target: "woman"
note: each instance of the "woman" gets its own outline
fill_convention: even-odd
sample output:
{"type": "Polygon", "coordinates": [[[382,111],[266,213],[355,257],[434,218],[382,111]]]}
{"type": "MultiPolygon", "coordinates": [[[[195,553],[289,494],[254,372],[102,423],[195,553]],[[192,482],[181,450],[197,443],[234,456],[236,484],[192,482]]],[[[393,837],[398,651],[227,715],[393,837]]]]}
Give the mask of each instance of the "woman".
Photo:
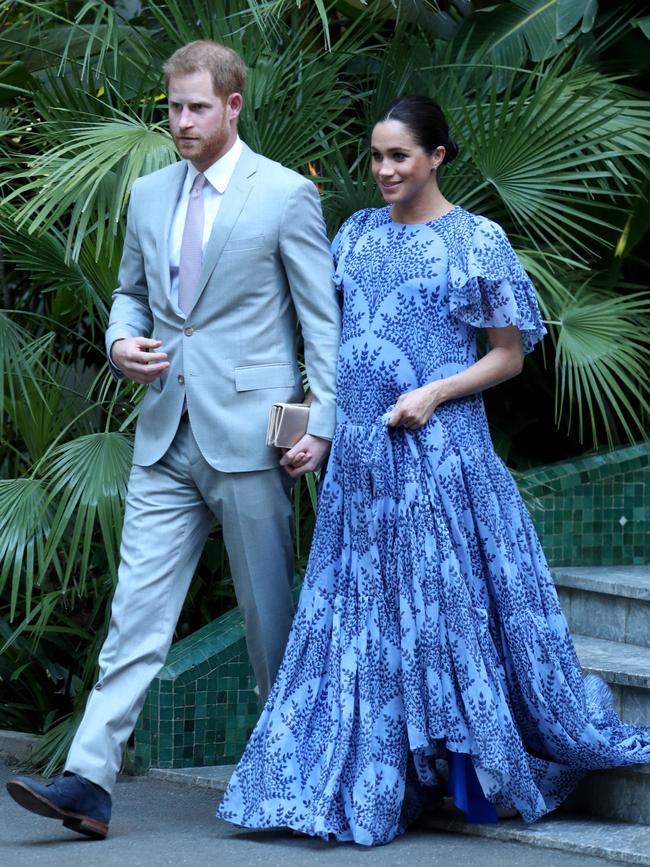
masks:
{"type": "Polygon", "coordinates": [[[355,213],[340,230],[332,246],[344,309],[338,380],[338,424],[323,485],[309,565],[284,661],[268,702],[218,811],[218,817],[249,827],[288,826],[301,832],[371,845],[388,842],[424,810],[432,808],[443,787],[439,774],[446,769],[447,789],[471,821],[496,821],[498,814],[518,812],[528,822],[557,807],[586,769],[650,761],[650,731],[624,725],[612,711],[605,685],[595,678],[584,680],[542,551],[514,482],[492,448],[480,392],[519,373],[523,357],[545,333],[531,284],[499,225],[450,204],[438,189],[437,172],[457,154],[440,108],[426,97],[411,96],[398,99],[373,127],[372,172],[388,205],[355,213]],[[476,330],[487,329],[488,351],[477,361],[476,330]]]}

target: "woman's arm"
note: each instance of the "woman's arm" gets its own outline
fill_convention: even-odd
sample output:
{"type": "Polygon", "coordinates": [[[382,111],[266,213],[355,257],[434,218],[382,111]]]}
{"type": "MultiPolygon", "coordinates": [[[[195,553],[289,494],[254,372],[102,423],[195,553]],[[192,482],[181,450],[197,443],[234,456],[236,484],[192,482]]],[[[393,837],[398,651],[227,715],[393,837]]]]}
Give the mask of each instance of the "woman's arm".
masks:
{"type": "Polygon", "coordinates": [[[460,398],[477,393],[512,378],[520,373],[523,365],[523,351],[520,331],[514,326],[486,329],[490,350],[482,358],[465,370],[446,378],[435,381],[401,395],[397,400],[388,426],[418,429],[425,424],[439,405],[446,401],[460,398]]]}

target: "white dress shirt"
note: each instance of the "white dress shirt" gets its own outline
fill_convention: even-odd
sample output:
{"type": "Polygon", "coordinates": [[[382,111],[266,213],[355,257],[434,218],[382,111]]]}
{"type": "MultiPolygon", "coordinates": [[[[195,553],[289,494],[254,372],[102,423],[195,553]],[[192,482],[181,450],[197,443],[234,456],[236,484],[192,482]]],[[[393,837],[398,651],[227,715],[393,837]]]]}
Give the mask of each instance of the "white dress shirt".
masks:
{"type": "MultiPolygon", "coordinates": [[[[241,140],[238,136],[230,150],[203,172],[206,179],[203,193],[204,199],[204,216],[203,251],[210,236],[225,191],[231,178],[243,147],[241,140]]],[[[170,295],[172,303],[178,306],[178,278],[182,238],[191,188],[198,171],[189,161],[188,169],[172,221],[169,239],[170,295]]]]}

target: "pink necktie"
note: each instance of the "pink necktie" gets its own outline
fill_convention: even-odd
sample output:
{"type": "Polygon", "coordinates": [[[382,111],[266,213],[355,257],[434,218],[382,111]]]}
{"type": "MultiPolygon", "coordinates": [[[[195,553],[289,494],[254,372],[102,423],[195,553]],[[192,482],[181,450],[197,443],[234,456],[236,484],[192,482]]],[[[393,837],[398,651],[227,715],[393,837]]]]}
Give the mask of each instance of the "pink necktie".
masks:
{"type": "Polygon", "coordinates": [[[199,275],[202,265],[202,256],[204,221],[204,206],[203,191],[206,180],[204,174],[198,173],[195,178],[189,196],[189,200],[181,245],[179,269],[178,303],[181,310],[187,315],[194,299],[199,275]]]}

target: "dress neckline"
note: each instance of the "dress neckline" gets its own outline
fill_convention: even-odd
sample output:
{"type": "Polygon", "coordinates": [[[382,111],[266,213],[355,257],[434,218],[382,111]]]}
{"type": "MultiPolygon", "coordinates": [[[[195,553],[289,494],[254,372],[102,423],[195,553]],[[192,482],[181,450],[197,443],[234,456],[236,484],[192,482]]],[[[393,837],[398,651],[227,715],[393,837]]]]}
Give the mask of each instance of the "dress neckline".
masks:
{"type": "Polygon", "coordinates": [[[400,227],[411,227],[432,226],[438,224],[457,211],[461,210],[460,205],[453,205],[451,209],[443,214],[429,221],[414,223],[404,223],[393,219],[390,213],[391,204],[387,204],[381,209],[385,211],[387,222],[388,222],[400,227]]]}

